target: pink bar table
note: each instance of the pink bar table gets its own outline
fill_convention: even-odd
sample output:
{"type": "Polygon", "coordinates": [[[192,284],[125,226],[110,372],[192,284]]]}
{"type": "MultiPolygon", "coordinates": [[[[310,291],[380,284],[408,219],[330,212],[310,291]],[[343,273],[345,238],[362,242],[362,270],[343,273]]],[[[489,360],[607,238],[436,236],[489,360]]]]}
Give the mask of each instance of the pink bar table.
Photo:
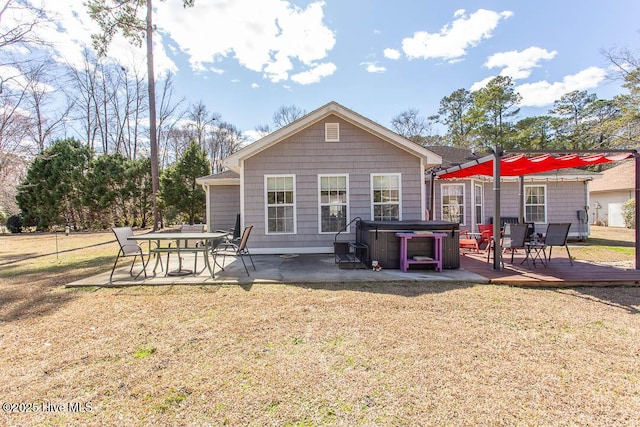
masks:
{"type": "Polygon", "coordinates": [[[436,271],[442,271],[442,239],[447,235],[444,233],[433,233],[411,232],[410,233],[402,232],[400,233],[396,233],[396,236],[400,238],[400,267],[403,272],[407,271],[410,264],[435,264],[436,271]],[[407,246],[409,240],[415,238],[432,238],[434,241],[434,255],[433,259],[423,260],[409,259],[408,256],[407,246]]]}

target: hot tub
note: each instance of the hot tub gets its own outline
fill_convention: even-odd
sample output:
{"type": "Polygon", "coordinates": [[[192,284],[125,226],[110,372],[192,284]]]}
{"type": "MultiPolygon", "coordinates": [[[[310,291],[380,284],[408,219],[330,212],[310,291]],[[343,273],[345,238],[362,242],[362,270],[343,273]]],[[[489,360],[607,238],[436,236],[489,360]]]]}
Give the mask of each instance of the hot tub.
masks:
{"type": "MultiPolygon", "coordinates": [[[[368,248],[365,263],[371,267],[371,260],[376,260],[383,268],[394,269],[400,269],[400,239],[395,235],[399,232],[406,232],[427,231],[445,233],[447,237],[443,237],[442,258],[442,267],[446,269],[458,269],[460,265],[459,244],[459,224],[445,221],[380,221],[362,220],[358,222],[356,236],[356,243],[366,244],[368,248]]],[[[433,257],[433,239],[412,239],[408,246],[408,256],[426,256],[433,257]]]]}

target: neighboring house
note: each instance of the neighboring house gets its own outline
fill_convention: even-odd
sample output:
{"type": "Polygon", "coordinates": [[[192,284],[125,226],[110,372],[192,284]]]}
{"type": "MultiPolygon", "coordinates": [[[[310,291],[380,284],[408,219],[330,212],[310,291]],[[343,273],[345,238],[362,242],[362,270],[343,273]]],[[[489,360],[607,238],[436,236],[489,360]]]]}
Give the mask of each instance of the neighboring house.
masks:
{"type": "Polygon", "coordinates": [[[591,212],[591,219],[594,224],[603,224],[616,227],[626,227],[622,215],[622,205],[627,201],[634,198],[635,188],[635,164],[634,160],[627,160],[612,168],[605,170],[598,179],[595,179],[590,186],[591,212]]]}
{"type": "MultiPolygon", "coordinates": [[[[225,159],[224,164],[230,171],[197,179],[205,189],[207,200],[207,223],[211,230],[233,227],[237,213],[241,213],[241,224],[254,226],[250,239],[252,253],[332,253],[335,234],[356,217],[368,220],[424,220],[427,208],[426,170],[441,164],[441,156],[336,103],[331,102],[280,129],[249,145],[225,159]]],[[[346,231],[354,236],[355,226],[351,225],[346,231]]]]}
{"type": "MultiPolygon", "coordinates": [[[[524,176],[523,196],[525,221],[535,223],[536,232],[544,232],[548,223],[571,223],[570,236],[580,238],[588,236],[589,226],[586,214],[589,204],[589,195],[588,190],[590,181],[600,174],[576,169],[561,169],[550,173],[533,174],[524,176]]],[[[477,225],[491,222],[494,215],[494,198],[493,181],[492,177],[479,176],[470,178],[454,179],[436,179],[434,189],[434,210],[428,215],[433,219],[460,223],[460,230],[478,231],[477,225]]],[[[501,177],[501,217],[516,219],[519,214],[520,186],[518,177],[501,177]]],[[[466,163],[482,157],[486,154],[474,155],[471,150],[452,147],[433,146],[427,148],[443,158],[442,169],[466,163]]],[[[429,199],[431,186],[429,182],[427,189],[429,199]]]]}

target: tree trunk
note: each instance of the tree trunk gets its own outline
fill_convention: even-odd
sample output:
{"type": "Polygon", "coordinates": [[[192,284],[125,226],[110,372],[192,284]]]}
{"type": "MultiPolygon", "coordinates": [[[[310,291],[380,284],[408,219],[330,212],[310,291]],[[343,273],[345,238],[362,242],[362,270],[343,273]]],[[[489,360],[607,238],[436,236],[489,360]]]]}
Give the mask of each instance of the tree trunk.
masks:
{"type": "Polygon", "coordinates": [[[146,36],[148,83],[149,109],[150,152],[151,158],[152,192],[153,216],[153,230],[157,230],[160,220],[157,200],[157,196],[159,188],[159,172],[158,155],[157,138],[156,117],[155,82],[153,55],[153,41],[152,36],[153,32],[152,17],[152,0],[147,0],[146,36]]]}

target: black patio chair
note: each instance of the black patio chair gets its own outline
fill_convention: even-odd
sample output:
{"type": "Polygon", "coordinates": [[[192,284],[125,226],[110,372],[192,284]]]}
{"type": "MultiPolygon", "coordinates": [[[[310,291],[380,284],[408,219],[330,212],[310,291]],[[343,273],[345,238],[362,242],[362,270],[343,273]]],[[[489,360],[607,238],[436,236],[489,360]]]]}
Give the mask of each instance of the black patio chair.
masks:
{"type": "Polygon", "coordinates": [[[219,245],[212,249],[212,253],[215,266],[217,263],[216,257],[222,254],[223,258],[222,264],[218,264],[224,271],[224,264],[227,255],[240,257],[248,276],[250,276],[247,266],[244,260],[244,255],[248,255],[251,261],[254,270],[255,272],[256,268],[251,255],[247,246],[247,244],[253,225],[251,225],[244,228],[242,235],[238,244],[232,242],[226,241],[221,242],[219,245]]]}
{"type": "Polygon", "coordinates": [[[555,246],[565,246],[569,260],[571,265],[573,265],[572,258],[567,244],[568,234],[570,229],[571,223],[551,223],[547,225],[547,229],[544,240],[544,244],[549,247],[549,251],[547,259],[549,263],[551,259],[552,249],[555,246]]]}
{"type": "Polygon", "coordinates": [[[527,239],[528,229],[529,228],[528,224],[514,224],[506,223],[505,228],[502,246],[503,250],[511,250],[511,262],[513,265],[514,259],[514,254],[517,249],[525,249],[525,243],[527,239]]]}
{"type": "Polygon", "coordinates": [[[109,278],[109,284],[112,284],[112,277],[117,265],[118,260],[121,258],[134,256],[134,258],[129,271],[130,275],[133,276],[133,269],[137,257],[140,256],[142,261],[142,270],[134,278],[138,278],[143,271],[146,279],[147,276],[146,271],[146,265],[143,252],[142,247],[136,243],[128,240],[129,237],[134,235],[131,227],[114,227],[112,230],[117,240],[120,247],[109,278]]]}
{"type": "Polygon", "coordinates": [[[227,230],[216,230],[216,232],[220,232],[227,233],[225,240],[232,243],[239,244],[240,238],[240,214],[237,214],[235,223],[234,227],[227,230]]]}

